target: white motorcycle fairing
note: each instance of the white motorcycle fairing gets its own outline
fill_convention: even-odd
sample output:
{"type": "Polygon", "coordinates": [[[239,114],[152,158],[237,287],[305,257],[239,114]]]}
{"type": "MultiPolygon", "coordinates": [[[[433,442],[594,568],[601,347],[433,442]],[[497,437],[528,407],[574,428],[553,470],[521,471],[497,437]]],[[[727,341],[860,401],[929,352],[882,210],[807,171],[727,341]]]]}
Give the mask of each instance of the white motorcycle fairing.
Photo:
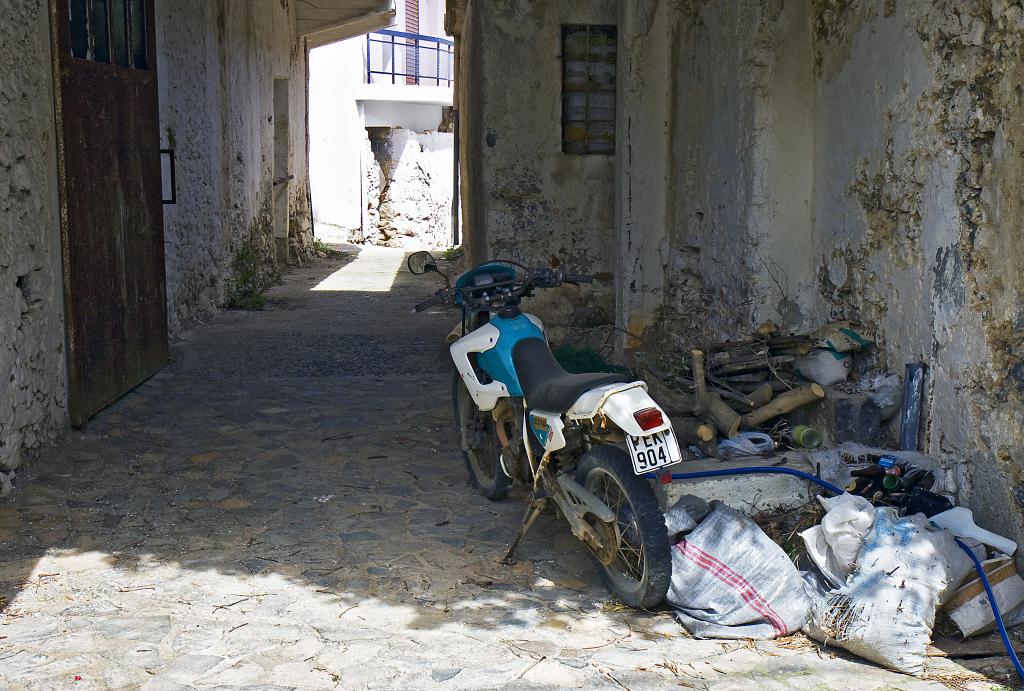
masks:
{"type": "MultiPolygon", "coordinates": [[[[603,415],[626,434],[626,444],[638,475],[652,469],[679,462],[682,456],[669,419],[665,411],[647,394],[647,385],[642,380],[626,383],[614,383],[597,386],[580,395],[564,416],[558,412],[538,410],[530,411],[523,423],[523,430],[526,453],[532,465],[535,461],[527,437],[531,432],[540,442],[546,454],[565,447],[565,420],[593,420],[603,415]],[[644,430],[635,417],[636,412],[656,410],[662,419],[659,425],[644,430]],[[641,446],[650,455],[650,465],[641,461],[642,455],[637,453],[641,446]]],[[[470,359],[470,353],[484,353],[497,347],[502,332],[495,324],[487,323],[450,344],[450,351],[460,376],[476,406],[482,411],[493,411],[500,400],[511,395],[508,386],[501,381],[481,382],[470,359]]],[[[526,315],[537,327],[543,329],[540,321],[532,315],[526,315]]]]}
{"type": "Polygon", "coordinates": [[[457,369],[473,400],[481,411],[490,411],[495,407],[499,399],[510,396],[507,388],[502,382],[494,381],[487,384],[480,382],[469,359],[469,354],[484,352],[494,347],[500,335],[497,328],[488,323],[467,334],[450,345],[450,352],[457,369]]]}
{"type": "MultiPolygon", "coordinates": [[[[469,353],[481,353],[495,348],[501,333],[493,324],[487,323],[453,342],[449,348],[453,361],[473,400],[480,410],[485,411],[493,410],[499,400],[510,395],[507,387],[498,380],[485,384],[478,379],[469,358],[469,353]]],[[[543,322],[532,314],[524,315],[543,333],[543,322]]]]}

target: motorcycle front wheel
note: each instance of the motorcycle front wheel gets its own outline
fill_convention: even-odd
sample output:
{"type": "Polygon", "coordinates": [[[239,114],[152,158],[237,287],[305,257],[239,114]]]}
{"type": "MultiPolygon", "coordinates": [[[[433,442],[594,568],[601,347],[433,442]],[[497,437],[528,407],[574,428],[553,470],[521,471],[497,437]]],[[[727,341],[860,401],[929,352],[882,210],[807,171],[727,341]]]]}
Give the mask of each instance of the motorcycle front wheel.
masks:
{"type": "Polygon", "coordinates": [[[483,496],[491,500],[499,500],[507,494],[511,481],[501,466],[501,446],[496,433],[494,420],[490,412],[479,410],[459,374],[455,371],[453,381],[453,405],[456,425],[465,462],[471,485],[478,489],[483,496]]]}
{"type": "Polygon", "coordinates": [[[634,474],[629,458],[622,449],[606,446],[594,446],[581,460],[577,467],[575,479],[615,513],[617,544],[609,546],[602,558],[592,556],[608,588],[625,604],[640,608],[651,608],[661,603],[667,592],[671,577],[671,552],[664,516],[649,481],[634,474]]]}

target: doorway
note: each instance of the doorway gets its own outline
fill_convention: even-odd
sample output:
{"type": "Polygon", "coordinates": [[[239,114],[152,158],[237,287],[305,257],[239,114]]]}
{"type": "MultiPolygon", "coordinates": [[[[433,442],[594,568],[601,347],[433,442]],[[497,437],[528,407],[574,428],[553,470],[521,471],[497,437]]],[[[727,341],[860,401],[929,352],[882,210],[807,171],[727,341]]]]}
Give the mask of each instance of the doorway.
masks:
{"type": "Polygon", "coordinates": [[[274,79],[274,109],[273,113],[274,123],[273,202],[274,212],[273,229],[278,263],[287,263],[289,259],[289,194],[290,180],[294,177],[289,172],[290,144],[289,99],[289,79],[274,79]]]}

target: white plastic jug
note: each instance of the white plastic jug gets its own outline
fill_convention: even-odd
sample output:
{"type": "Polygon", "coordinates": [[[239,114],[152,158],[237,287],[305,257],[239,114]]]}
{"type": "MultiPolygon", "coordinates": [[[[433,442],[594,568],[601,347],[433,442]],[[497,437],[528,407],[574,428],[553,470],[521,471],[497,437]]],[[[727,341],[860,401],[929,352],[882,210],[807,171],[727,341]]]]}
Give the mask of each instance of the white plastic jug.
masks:
{"type": "Polygon", "coordinates": [[[975,524],[972,511],[965,507],[955,507],[931,517],[930,521],[937,526],[948,530],[958,537],[969,537],[990,546],[1004,554],[1012,556],[1017,548],[1017,543],[1011,540],[979,527],[975,524]]]}

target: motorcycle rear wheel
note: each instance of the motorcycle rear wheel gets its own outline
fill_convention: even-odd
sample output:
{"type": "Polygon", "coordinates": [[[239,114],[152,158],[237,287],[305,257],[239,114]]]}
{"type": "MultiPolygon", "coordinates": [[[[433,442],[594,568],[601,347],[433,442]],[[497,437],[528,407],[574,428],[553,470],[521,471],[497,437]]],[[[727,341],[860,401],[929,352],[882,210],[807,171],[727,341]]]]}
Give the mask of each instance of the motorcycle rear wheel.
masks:
{"type": "Polygon", "coordinates": [[[576,472],[576,480],[610,508],[615,515],[619,540],[610,563],[605,563],[592,556],[607,587],[625,604],[639,608],[651,608],[661,603],[667,592],[671,578],[671,551],[664,517],[653,489],[648,481],[634,474],[628,455],[619,448],[607,446],[594,446],[579,462],[576,472]]]}
{"type": "Polygon", "coordinates": [[[484,497],[495,501],[501,499],[507,494],[511,481],[501,466],[501,446],[496,433],[494,419],[489,411],[481,411],[476,405],[458,372],[453,374],[453,406],[456,425],[470,484],[479,490],[484,497]]]}

